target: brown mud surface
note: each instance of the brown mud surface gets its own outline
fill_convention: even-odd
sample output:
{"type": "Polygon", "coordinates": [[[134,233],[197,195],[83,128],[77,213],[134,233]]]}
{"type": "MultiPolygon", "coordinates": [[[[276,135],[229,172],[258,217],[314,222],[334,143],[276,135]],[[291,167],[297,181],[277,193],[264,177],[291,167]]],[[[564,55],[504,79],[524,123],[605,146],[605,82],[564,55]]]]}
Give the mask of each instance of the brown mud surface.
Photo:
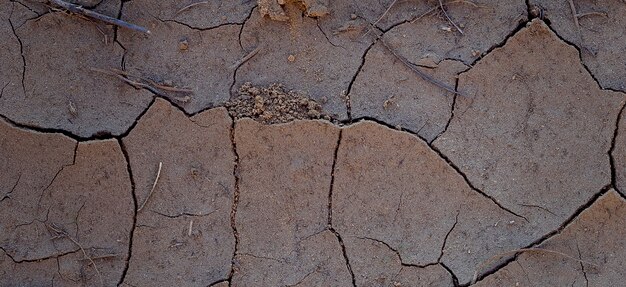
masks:
{"type": "Polygon", "coordinates": [[[150,34],[109,24],[58,7],[59,0],[0,0],[0,286],[492,286],[625,286],[626,270],[626,40],[626,3],[620,0],[412,1],[247,0],[229,1],[72,0],[82,8],[148,29],[150,34]]]}

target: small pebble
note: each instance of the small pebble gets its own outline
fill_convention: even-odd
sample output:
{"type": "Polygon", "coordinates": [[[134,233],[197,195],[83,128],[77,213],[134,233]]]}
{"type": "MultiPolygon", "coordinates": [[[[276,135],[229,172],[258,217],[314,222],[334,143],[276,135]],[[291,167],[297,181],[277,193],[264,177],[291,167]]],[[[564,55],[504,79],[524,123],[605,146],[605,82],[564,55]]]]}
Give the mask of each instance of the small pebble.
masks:
{"type": "Polygon", "coordinates": [[[295,56],[293,55],[289,55],[288,58],[289,63],[290,62],[294,62],[295,60],[295,56]]]}
{"type": "Polygon", "coordinates": [[[184,51],[188,50],[189,45],[187,40],[186,39],[179,41],[179,50],[184,51]]]}
{"type": "Polygon", "coordinates": [[[350,15],[350,19],[353,20],[357,19],[357,15],[353,13],[353,14],[350,15]]]}

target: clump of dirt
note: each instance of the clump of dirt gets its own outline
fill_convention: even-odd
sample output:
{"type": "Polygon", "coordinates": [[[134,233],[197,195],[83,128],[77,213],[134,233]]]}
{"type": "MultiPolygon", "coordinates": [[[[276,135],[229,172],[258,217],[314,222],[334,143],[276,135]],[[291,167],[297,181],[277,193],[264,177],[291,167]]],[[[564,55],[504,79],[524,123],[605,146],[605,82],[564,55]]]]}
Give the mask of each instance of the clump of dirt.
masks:
{"type": "Polygon", "coordinates": [[[294,5],[304,12],[306,16],[315,18],[324,16],[329,14],[328,3],[325,3],[329,0],[258,0],[257,2],[261,16],[269,16],[272,20],[281,21],[288,21],[289,17],[285,11],[284,5],[294,5]]]}
{"type": "Polygon", "coordinates": [[[245,83],[239,89],[237,96],[224,104],[230,115],[237,119],[249,117],[266,124],[284,123],[298,119],[320,119],[331,120],[331,117],[323,112],[321,105],[306,96],[294,91],[287,91],[279,84],[273,84],[268,87],[256,87],[249,83],[245,83]]]}

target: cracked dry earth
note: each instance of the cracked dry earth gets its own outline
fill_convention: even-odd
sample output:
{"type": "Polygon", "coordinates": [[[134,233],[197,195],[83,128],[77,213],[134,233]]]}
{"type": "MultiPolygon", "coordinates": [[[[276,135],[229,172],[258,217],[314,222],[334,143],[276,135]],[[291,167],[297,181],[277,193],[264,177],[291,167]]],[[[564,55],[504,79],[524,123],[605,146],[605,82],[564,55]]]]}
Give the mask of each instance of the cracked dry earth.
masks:
{"type": "Polygon", "coordinates": [[[626,3],[618,0],[528,1],[443,1],[444,15],[438,1],[287,1],[283,6],[271,1],[167,1],[131,0],[72,1],[83,7],[151,29],[150,35],[110,26],[51,8],[45,0],[0,0],[0,286],[585,286],[625,286],[626,270],[626,85],[626,3]],[[149,86],[132,86],[123,80],[141,81],[149,86]]]}

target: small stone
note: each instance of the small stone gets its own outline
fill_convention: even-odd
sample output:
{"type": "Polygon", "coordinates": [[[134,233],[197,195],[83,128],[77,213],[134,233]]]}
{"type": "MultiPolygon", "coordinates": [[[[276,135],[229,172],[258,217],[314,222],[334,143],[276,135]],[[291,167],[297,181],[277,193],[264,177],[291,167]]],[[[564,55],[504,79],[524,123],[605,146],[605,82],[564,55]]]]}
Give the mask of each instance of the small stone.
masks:
{"type": "Polygon", "coordinates": [[[350,15],[350,19],[353,20],[357,19],[357,15],[353,13],[350,15]]]}
{"type": "Polygon", "coordinates": [[[529,8],[529,13],[531,18],[541,18],[543,12],[542,11],[541,7],[540,7],[536,5],[531,5],[530,10],[529,8]]]}
{"type": "Polygon", "coordinates": [[[290,62],[294,62],[295,60],[295,56],[293,55],[289,55],[288,58],[289,63],[290,62]]]}
{"type": "Polygon", "coordinates": [[[188,40],[186,39],[184,39],[179,42],[179,50],[184,51],[188,50],[189,46],[188,40]]]}

